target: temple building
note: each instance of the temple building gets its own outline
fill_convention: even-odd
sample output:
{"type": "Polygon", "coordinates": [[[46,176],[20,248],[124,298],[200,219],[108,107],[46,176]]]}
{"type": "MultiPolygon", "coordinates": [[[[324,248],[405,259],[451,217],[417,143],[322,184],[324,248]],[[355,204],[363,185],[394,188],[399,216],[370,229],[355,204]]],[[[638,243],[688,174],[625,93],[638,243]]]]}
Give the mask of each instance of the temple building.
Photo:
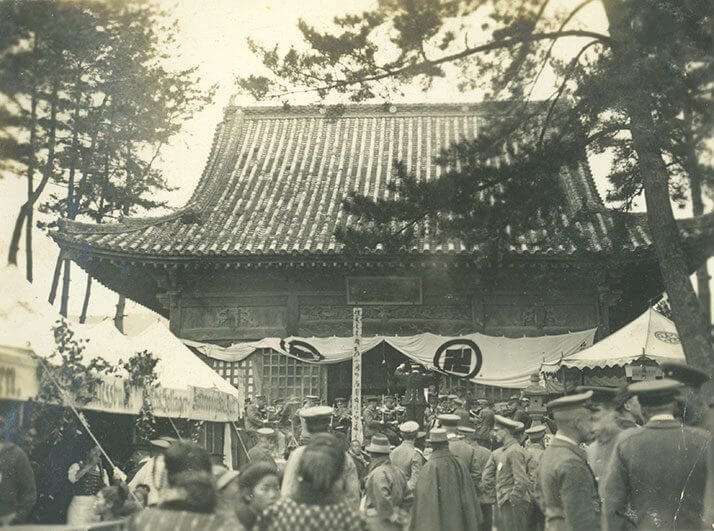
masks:
{"type": "MultiPolygon", "coordinates": [[[[317,107],[226,107],[200,181],[186,206],[162,217],[126,219],[119,223],[97,225],[64,220],[53,236],[66,255],[105,285],[168,317],[172,331],[182,339],[225,346],[265,338],[351,336],[353,306],[363,307],[363,334],[408,336],[425,332],[455,336],[476,332],[509,337],[553,335],[596,328],[599,339],[640,315],[663,288],[644,214],[616,212],[607,208],[598,193],[585,156],[579,165],[562,169],[559,176],[564,192],[562,231],[531,230],[504,252],[497,267],[479,265],[479,249],[426,231],[412,247],[395,254],[378,250],[356,254],[344,252],[334,236],[335,228],[356,222],[340,206],[350,190],[374,197],[388,196],[394,160],[400,160],[421,179],[434,179],[441,170],[433,161],[440,150],[460,139],[474,137],[486,121],[496,119],[505,107],[493,104],[352,105],[336,116],[317,107]]],[[[306,363],[266,348],[240,360],[209,360],[232,384],[245,386],[248,397],[259,392],[271,398],[316,394],[329,399],[349,392],[350,362],[324,365],[306,363]]],[[[363,370],[364,393],[378,393],[390,389],[394,368],[404,360],[401,355],[382,345],[365,354],[363,370]]],[[[689,219],[679,225],[693,269],[706,256],[707,234],[689,219]]]]}

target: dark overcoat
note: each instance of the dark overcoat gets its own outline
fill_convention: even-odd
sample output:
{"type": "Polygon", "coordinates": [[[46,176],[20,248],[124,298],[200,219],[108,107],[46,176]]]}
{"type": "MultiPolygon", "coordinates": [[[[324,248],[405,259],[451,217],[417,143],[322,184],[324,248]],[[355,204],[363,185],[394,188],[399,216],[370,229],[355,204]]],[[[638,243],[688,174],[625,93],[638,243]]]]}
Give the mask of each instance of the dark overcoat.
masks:
{"type": "Polygon", "coordinates": [[[480,506],[476,503],[476,493],[468,470],[464,464],[447,449],[438,449],[433,452],[421,471],[415,488],[410,527],[411,531],[431,531],[438,530],[461,531],[478,531],[481,518],[480,506]]]}

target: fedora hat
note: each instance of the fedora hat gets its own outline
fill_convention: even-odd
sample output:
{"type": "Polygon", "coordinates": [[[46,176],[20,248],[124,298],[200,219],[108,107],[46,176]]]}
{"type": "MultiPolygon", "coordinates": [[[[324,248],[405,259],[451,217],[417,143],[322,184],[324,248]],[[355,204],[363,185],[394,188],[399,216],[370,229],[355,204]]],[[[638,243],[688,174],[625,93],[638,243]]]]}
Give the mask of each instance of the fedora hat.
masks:
{"type": "Polygon", "coordinates": [[[373,435],[370,443],[365,449],[367,452],[383,454],[389,454],[391,450],[387,437],[382,435],[373,435]]]}

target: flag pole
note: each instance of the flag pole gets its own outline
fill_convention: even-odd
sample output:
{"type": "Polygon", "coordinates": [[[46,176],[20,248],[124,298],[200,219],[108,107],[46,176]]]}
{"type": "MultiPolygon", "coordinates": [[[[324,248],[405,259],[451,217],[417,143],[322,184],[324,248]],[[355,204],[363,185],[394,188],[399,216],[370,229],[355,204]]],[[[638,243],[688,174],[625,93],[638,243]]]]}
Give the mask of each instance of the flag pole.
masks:
{"type": "Polygon", "coordinates": [[[353,310],[353,341],[352,364],[352,384],[351,407],[351,440],[357,440],[361,443],[363,441],[362,426],[362,398],[361,394],[362,384],[362,370],[361,347],[362,325],[362,309],[356,306],[353,310]]]}

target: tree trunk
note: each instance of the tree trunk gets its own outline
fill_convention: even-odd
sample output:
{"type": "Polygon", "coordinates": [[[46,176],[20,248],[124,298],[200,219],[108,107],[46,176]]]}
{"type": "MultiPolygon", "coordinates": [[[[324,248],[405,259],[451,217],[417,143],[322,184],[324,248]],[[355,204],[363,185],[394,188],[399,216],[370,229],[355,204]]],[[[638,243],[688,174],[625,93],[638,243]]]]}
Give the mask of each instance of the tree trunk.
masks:
{"type": "MultiPolygon", "coordinates": [[[[680,239],[680,234],[673,213],[670,201],[667,172],[657,140],[653,135],[654,127],[650,97],[646,88],[634,84],[624,95],[626,109],[631,122],[630,130],[642,177],[647,209],[647,217],[662,278],[672,309],[673,319],[681,340],[687,362],[710,373],[714,368],[714,350],[711,345],[709,326],[706,322],[698,299],[690,281],[684,252],[680,239]]],[[[621,3],[611,0],[602,0],[610,26],[610,34],[616,42],[613,48],[614,55],[622,54],[622,46],[631,46],[630,22],[621,3]]]]}
{"type": "Polygon", "coordinates": [[[84,324],[86,321],[88,306],[91,294],[92,279],[91,275],[87,274],[87,278],[85,291],[81,313],[79,319],[80,324],[84,324]]]}
{"type": "Polygon", "coordinates": [[[63,255],[62,251],[60,251],[57,258],[53,274],[50,292],[48,298],[49,305],[53,305],[55,301],[59,282],[59,278],[61,273],[63,261],[63,255]]]}
{"type": "Polygon", "coordinates": [[[71,260],[67,259],[64,259],[64,270],[62,290],[60,305],[60,314],[65,317],[67,317],[68,313],[69,285],[70,287],[70,276],[71,260]]]}
{"type": "MultiPolygon", "coordinates": [[[[53,89],[51,101],[50,126],[48,138],[48,152],[47,159],[40,183],[31,193],[28,186],[28,190],[29,195],[25,204],[23,204],[17,217],[9,248],[8,263],[17,264],[17,256],[22,229],[22,226],[28,218],[32,219],[32,212],[35,202],[38,200],[51,176],[54,163],[55,146],[57,122],[58,90],[58,84],[56,80],[53,84],[53,89]]],[[[32,259],[31,249],[28,249],[28,260],[32,259]]],[[[35,154],[34,149],[31,155],[34,159],[35,154]]]]}
{"type": "MultiPolygon", "coordinates": [[[[27,202],[30,203],[30,212],[32,207],[31,199],[33,195],[34,187],[34,175],[36,163],[36,154],[35,150],[36,138],[38,91],[36,73],[33,77],[33,84],[31,90],[30,133],[29,147],[30,149],[27,171],[27,202]]],[[[28,210],[24,204],[16,220],[11,240],[8,258],[9,263],[17,265],[17,256],[19,249],[19,244],[23,223],[28,216],[28,210]]],[[[36,62],[37,59],[39,45],[37,33],[35,34],[33,49],[36,62]]],[[[32,280],[32,263],[28,262],[26,270],[26,274],[30,283],[32,280]]],[[[31,244],[31,235],[28,242],[31,244]]]]}
{"type": "MultiPolygon", "coordinates": [[[[695,140],[689,129],[686,140],[687,157],[686,158],[686,168],[689,180],[692,204],[692,212],[695,217],[703,215],[704,211],[704,206],[702,196],[702,185],[703,177],[701,173],[701,167],[698,160],[696,152],[695,140]]],[[[710,278],[708,272],[706,260],[696,272],[697,286],[697,292],[706,323],[711,324],[711,296],[709,284],[710,278]]],[[[685,127],[692,122],[691,113],[685,111],[685,127]]]]}
{"type": "Polygon", "coordinates": [[[126,301],[125,296],[120,294],[118,300],[116,307],[116,310],[114,318],[114,322],[115,326],[120,332],[124,333],[124,317],[125,307],[126,301]]]}

